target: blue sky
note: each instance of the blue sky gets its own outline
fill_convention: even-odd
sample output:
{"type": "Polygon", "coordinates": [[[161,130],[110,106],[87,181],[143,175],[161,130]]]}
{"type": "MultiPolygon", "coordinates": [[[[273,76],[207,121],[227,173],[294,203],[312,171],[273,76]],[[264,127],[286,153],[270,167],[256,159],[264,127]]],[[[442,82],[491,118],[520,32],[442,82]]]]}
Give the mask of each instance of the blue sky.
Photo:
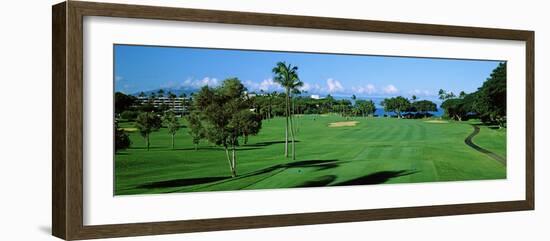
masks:
{"type": "Polygon", "coordinates": [[[283,61],[299,67],[298,74],[304,85],[303,90],[310,94],[341,96],[350,96],[354,94],[360,97],[381,97],[401,95],[407,97],[414,95],[420,98],[435,99],[439,88],[456,93],[462,91],[473,92],[483,83],[500,61],[466,60],[377,56],[281,52],[190,48],[144,46],[114,45],[115,57],[115,90],[129,94],[158,89],[177,89],[193,91],[204,85],[217,86],[226,78],[238,77],[250,91],[282,91],[281,87],[273,81],[272,69],[278,61],[283,61]]]}

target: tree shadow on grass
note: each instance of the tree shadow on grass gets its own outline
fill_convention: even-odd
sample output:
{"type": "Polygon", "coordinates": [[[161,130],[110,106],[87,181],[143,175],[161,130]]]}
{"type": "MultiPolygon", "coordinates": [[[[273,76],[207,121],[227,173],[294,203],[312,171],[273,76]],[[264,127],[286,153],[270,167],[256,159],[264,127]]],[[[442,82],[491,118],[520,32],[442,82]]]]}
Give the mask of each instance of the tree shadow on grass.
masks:
{"type": "Polygon", "coordinates": [[[483,126],[488,128],[491,129],[495,130],[502,129],[499,125],[498,123],[477,123],[473,124],[470,125],[474,126],[479,126],[477,127],[483,126]]]}
{"type": "MultiPolygon", "coordinates": [[[[245,144],[245,146],[251,146],[262,147],[274,145],[279,144],[283,144],[285,143],[284,139],[283,141],[269,141],[253,143],[245,144]]],[[[295,143],[299,143],[300,142],[299,140],[295,140],[295,143]]],[[[289,143],[291,143],[290,140],[289,143]]]]}
{"type": "Polygon", "coordinates": [[[334,184],[331,186],[340,186],[361,185],[366,185],[381,184],[386,182],[393,178],[410,175],[420,171],[402,170],[397,171],[382,171],[369,174],[365,176],[334,184]]]}
{"type": "Polygon", "coordinates": [[[140,185],[137,187],[140,188],[150,189],[157,188],[165,188],[182,187],[200,184],[211,183],[209,182],[214,182],[230,178],[229,176],[224,176],[226,177],[210,177],[196,178],[178,179],[163,181],[156,182],[140,185]]]}
{"type": "Polygon", "coordinates": [[[338,177],[334,175],[324,175],[326,176],[321,176],[305,182],[294,187],[321,187],[326,186],[332,182],[338,177]]]}
{"type": "MultiPolygon", "coordinates": [[[[202,147],[198,147],[196,150],[194,147],[182,148],[177,148],[173,150],[177,151],[196,151],[207,150],[224,151],[223,147],[211,146],[204,146],[202,147]]],[[[237,151],[256,150],[261,149],[263,148],[255,147],[237,147],[237,151]]],[[[170,150],[172,149],[168,149],[166,150],[170,150]]]]}
{"type": "MultiPolygon", "coordinates": [[[[169,147],[156,146],[152,146],[149,150],[165,150],[184,151],[215,150],[224,151],[223,147],[217,146],[198,146],[195,150],[195,147],[178,148],[172,149],[169,147]]],[[[267,141],[265,142],[259,142],[251,144],[245,144],[237,147],[237,151],[241,151],[256,150],[263,149],[263,147],[265,147],[277,144],[283,144],[286,142],[284,141],[267,141]]],[[[131,149],[141,150],[145,150],[147,148],[145,147],[140,146],[138,147],[131,147],[131,149]]],[[[297,140],[294,142],[298,143],[301,142],[297,140]]]]}
{"type": "Polygon", "coordinates": [[[300,161],[284,164],[283,163],[282,167],[287,168],[306,168],[311,167],[316,168],[317,171],[325,170],[335,168],[339,166],[341,165],[339,164],[345,163],[344,161],[340,161],[336,159],[331,159],[333,160],[310,160],[300,161]]]}
{"type": "Polygon", "coordinates": [[[245,174],[240,177],[246,177],[251,176],[258,175],[274,171],[279,169],[302,168],[315,168],[316,171],[325,170],[338,167],[343,162],[336,159],[332,159],[330,160],[310,160],[298,161],[287,163],[280,164],[268,167],[260,170],[245,174]]]}
{"type": "Polygon", "coordinates": [[[331,184],[337,177],[336,175],[328,175],[317,177],[313,179],[304,182],[294,187],[314,187],[337,186],[341,186],[364,185],[368,185],[381,184],[386,182],[395,177],[410,175],[419,172],[417,171],[401,170],[399,171],[383,171],[372,173],[368,175],[342,182],[331,184]]]}
{"type": "Polygon", "coordinates": [[[315,168],[316,171],[339,167],[338,166],[344,162],[335,159],[331,160],[309,160],[280,164],[272,166],[255,171],[240,175],[236,177],[232,178],[230,176],[220,177],[187,178],[168,180],[153,182],[139,185],[135,188],[151,189],[160,188],[164,188],[185,187],[195,185],[212,183],[209,185],[214,185],[227,182],[255,176],[286,169],[293,168],[315,168]]]}
{"type": "MultiPolygon", "coordinates": [[[[169,147],[159,146],[152,146],[148,149],[151,151],[160,150],[170,150],[170,148],[169,147]]],[[[128,149],[143,150],[147,150],[147,147],[141,146],[137,146],[139,147],[131,147],[128,149]]]]}
{"type": "Polygon", "coordinates": [[[215,146],[198,146],[195,150],[195,147],[177,148],[173,149],[176,151],[186,151],[193,150],[191,151],[210,150],[223,150],[222,148],[215,146]]]}

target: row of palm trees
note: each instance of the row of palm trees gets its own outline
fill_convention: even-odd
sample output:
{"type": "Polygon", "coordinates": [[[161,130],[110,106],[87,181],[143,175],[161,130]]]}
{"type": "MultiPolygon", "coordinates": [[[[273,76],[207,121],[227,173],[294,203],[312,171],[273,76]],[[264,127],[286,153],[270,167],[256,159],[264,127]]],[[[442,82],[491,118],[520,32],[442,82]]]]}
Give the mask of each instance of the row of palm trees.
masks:
{"type": "Polygon", "coordinates": [[[295,146],[295,131],[293,115],[294,104],[293,97],[294,94],[299,94],[300,92],[299,88],[303,86],[303,82],[299,79],[298,74],[298,67],[284,62],[278,62],[272,71],[275,76],[274,81],[282,86],[285,90],[286,100],[285,98],[286,107],[285,111],[286,115],[285,134],[285,150],[284,148],[285,157],[289,156],[288,146],[289,142],[289,131],[290,133],[292,153],[292,158],[294,161],[296,157],[295,146]]]}

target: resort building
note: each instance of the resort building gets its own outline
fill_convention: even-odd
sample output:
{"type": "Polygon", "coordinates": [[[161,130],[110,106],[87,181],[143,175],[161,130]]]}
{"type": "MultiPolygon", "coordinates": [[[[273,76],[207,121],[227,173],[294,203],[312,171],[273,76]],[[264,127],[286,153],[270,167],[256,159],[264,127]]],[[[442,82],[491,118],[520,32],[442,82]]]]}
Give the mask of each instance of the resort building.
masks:
{"type": "Polygon", "coordinates": [[[174,98],[166,97],[152,97],[142,96],[137,98],[140,105],[148,104],[152,104],[155,108],[160,108],[164,107],[168,110],[172,111],[176,114],[180,115],[184,114],[187,110],[186,111],[185,103],[186,101],[190,101],[189,98],[179,97],[172,97],[174,98]]]}

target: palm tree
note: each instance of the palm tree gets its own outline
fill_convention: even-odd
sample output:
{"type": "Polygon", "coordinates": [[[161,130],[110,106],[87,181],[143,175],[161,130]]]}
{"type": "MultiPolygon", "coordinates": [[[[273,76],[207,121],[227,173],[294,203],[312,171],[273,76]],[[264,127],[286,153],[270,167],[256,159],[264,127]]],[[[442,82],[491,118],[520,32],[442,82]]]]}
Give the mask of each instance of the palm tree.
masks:
{"type": "Polygon", "coordinates": [[[158,93],[158,97],[162,98],[163,96],[164,98],[164,93],[165,93],[163,89],[159,89],[157,93],[158,93]]]}
{"type": "Polygon", "coordinates": [[[170,91],[169,90],[168,95],[169,100],[170,98],[172,111],[175,111],[175,100],[177,96],[173,93],[170,91]]]}
{"type": "Polygon", "coordinates": [[[299,87],[303,86],[303,82],[301,82],[299,78],[297,73],[298,67],[288,64],[288,65],[284,62],[278,62],[272,71],[275,75],[274,81],[280,84],[285,90],[286,96],[285,100],[286,104],[286,117],[285,140],[285,157],[288,157],[288,133],[291,129],[292,149],[292,155],[293,161],[295,158],[295,140],[294,136],[292,115],[291,108],[292,96],[293,92],[297,91],[299,87]]]}
{"type": "MultiPolygon", "coordinates": [[[[352,107],[354,104],[355,106],[356,100],[357,98],[355,94],[354,93],[351,97],[351,98],[353,101],[352,107]]],[[[351,118],[354,118],[355,114],[351,114],[354,116],[351,118]]]]}

